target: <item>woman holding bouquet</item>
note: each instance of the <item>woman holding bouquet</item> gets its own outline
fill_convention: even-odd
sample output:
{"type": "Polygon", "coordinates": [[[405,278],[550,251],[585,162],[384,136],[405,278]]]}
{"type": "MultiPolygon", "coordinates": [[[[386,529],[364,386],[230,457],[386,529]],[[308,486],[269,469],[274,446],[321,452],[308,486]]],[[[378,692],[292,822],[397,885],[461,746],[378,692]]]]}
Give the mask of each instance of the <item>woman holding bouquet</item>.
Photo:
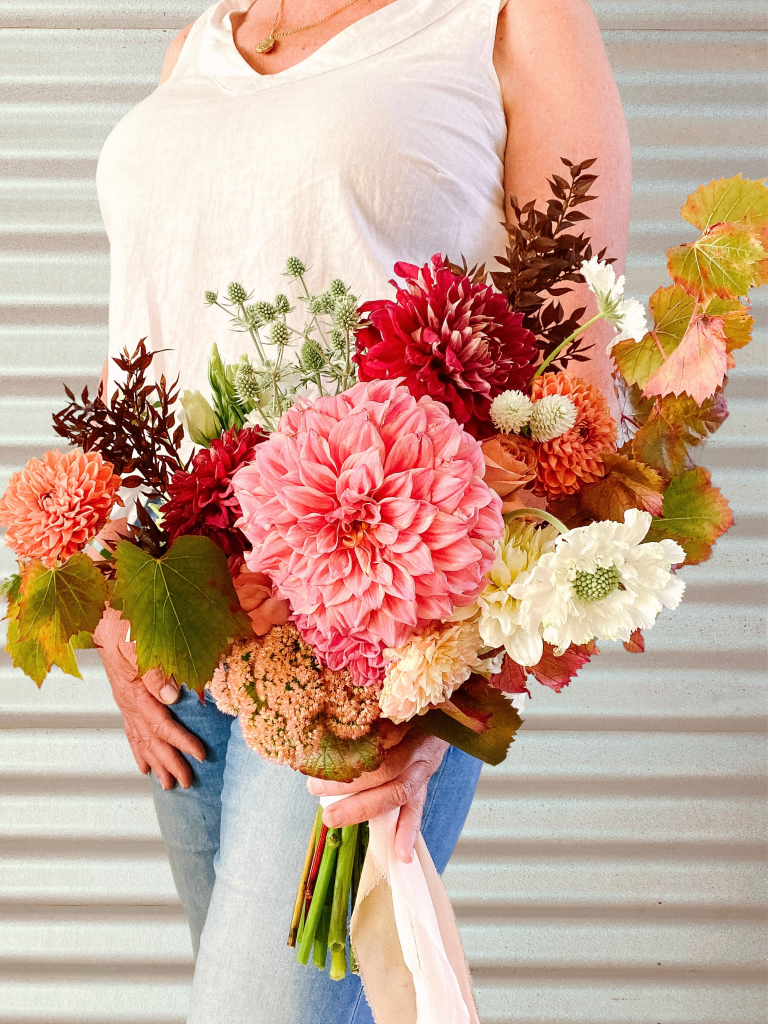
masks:
{"type": "MultiPolygon", "coordinates": [[[[200,299],[209,282],[236,278],[257,283],[259,293],[282,292],[286,257],[299,255],[321,280],[343,272],[357,296],[382,297],[396,260],[422,264],[435,252],[488,265],[506,246],[504,196],[538,197],[561,156],[598,157],[601,199],[590,207],[592,244],[622,260],[628,228],[630,161],[625,121],[600,36],[586,0],[507,0],[435,0],[219,0],[170,44],[159,88],[119,123],[103,147],[98,172],[99,198],[111,245],[110,353],[146,335],[156,353],[155,371],[190,388],[204,386],[210,344],[236,359],[236,336],[205,318],[200,299]]],[[[304,970],[284,948],[285,911],[294,902],[295,876],[316,805],[302,776],[261,760],[244,743],[238,723],[156,673],[137,679],[123,623],[108,612],[98,632],[102,656],[140,771],[151,772],[157,812],[196,948],[202,931],[189,1022],[366,1024],[372,1019],[356,976],[332,984],[326,973],[304,970]]],[[[409,861],[420,828],[439,871],[447,864],[472,800],[481,764],[435,738],[408,731],[388,751],[382,768],[344,787],[312,781],[311,793],[354,792],[353,796],[325,811],[325,824],[338,826],[364,821],[399,806],[396,855],[409,861]]],[[[616,403],[601,328],[596,325],[589,360],[578,370],[616,403]]],[[[265,595],[243,585],[242,605],[258,619],[265,595]]],[[[572,304],[586,305],[587,295],[575,289],[572,304]]]]}

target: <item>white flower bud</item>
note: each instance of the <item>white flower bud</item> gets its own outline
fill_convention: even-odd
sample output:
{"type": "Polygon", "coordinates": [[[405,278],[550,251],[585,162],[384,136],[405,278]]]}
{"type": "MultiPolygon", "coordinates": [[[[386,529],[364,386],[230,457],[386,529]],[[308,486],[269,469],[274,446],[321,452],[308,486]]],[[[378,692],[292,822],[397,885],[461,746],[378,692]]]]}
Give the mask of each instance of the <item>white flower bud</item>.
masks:
{"type": "Polygon", "coordinates": [[[490,411],[491,420],[498,430],[504,433],[518,433],[528,424],[533,406],[529,398],[521,391],[508,390],[496,397],[491,404],[490,411]]]}
{"type": "Polygon", "coordinates": [[[546,396],[532,405],[530,420],[531,437],[538,442],[544,442],[549,441],[565,433],[573,427],[577,418],[577,409],[573,402],[566,396],[554,394],[546,396]]]}

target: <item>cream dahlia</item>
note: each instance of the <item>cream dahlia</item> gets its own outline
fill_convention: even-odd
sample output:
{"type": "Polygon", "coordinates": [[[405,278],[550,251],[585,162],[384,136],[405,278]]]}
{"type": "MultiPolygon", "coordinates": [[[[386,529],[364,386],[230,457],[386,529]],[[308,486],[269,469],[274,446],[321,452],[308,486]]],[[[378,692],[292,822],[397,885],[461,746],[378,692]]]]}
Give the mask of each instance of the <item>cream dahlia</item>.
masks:
{"type": "Polygon", "coordinates": [[[12,475],[5,494],[0,499],[0,526],[6,526],[5,544],[22,560],[39,558],[48,568],[66,560],[73,554],[81,550],[105,525],[116,502],[122,504],[117,494],[122,480],[113,473],[113,466],[96,451],[84,452],[78,448],[62,454],[57,450],[46,452],[42,460],[31,459],[23,470],[12,475]]]}
{"type": "Polygon", "coordinates": [[[642,543],[653,519],[646,511],[630,509],[625,512],[624,522],[600,521],[570,531],[555,540],[554,550],[542,554],[529,576],[512,584],[509,592],[520,601],[519,618],[522,626],[529,634],[540,630],[544,640],[553,645],[559,655],[572,643],[582,645],[593,639],[629,641],[633,630],[650,628],[663,607],[674,609],[682,598],[684,583],[670,571],[672,566],[684,562],[685,555],[681,547],[671,539],[642,543]]]}
{"type": "Polygon", "coordinates": [[[387,664],[383,687],[379,695],[379,705],[383,716],[398,724],[427,711],[429,707],[441,704],[477,670],[484,666],[478,652],[483,648],[476,617],[470,620],[433,625],[422,633],[414,636],[402,647],[385,649],[384,654],[387,664]]]}
{"type": "Polygon", "coordinates": [[[491,650],[503,646],[514,661],[524,666],[537,664],[542,657],[543,643],[538,625],[526,629],[521,618],[521,600],[513,594],[513,585],[524,585],[544,552],[552,551],[558,532],[553,526],[541,528],[517,519],[508,524],[501,539],[497,542],[495,561],[488,575],[489,583],[478,599],[480,614],[479,630],[482,640],[491,650]]]}
{"type": "Polygon", "coordinates": [[[635,298],[624,299],[624,289],[625,279],[623,275],[617,279],[612,267],[595,256],[591,260],[581,262],[581,273],[590,289],[596,297],[599,311],[607,321],[611,323],[618,332],[608,345],[606,350],[609,354],[617,343],[631,338],[637,342],[641,341],[647,332],[647,324],[644,307],[635,298]]]}
{"type": "Polygon", "coordinates": [[[281,418],[278,431],[256,449],[252,463],[236,473],[233,488],[244,513],[240,525],[254,549],[245,556],[250,569],[269,575],[279,596],[287,598],[304,631],[312,624],[336,651],[353,640],[370,661],[382,646],[397,647],[405,643],[415,627],[450,616],[454,607],[473,603],[483,587],[483,576],[493,561],[493,543],[503,530],[499,497],[483,482],[484,463],[480,445],[448,415],[443,405],[423,396],[418,402],[406,387],[393,380],[359,384],[338,396],[299,401],[281,418]]]}
{"type": "Polygon", "coordinates": [[[422,267],[404,263],[395,264],[395,273],[406,280],[406,288],[391,282],[397,290],[397,299],[367,302],[361,308],[371,322],[356,333],[359,380],[404,379],[415,397],[429,396],[446,404],[452,416],[476,437],[485,437],[494,432],[489,413],[493,398],[506,390],[524,388],[530,380],[537,351],[534,335],[522,326],[523,314],[510,311],[505,297],[488,285],[476,283],[446,267],[440,254],[422,267]]]}

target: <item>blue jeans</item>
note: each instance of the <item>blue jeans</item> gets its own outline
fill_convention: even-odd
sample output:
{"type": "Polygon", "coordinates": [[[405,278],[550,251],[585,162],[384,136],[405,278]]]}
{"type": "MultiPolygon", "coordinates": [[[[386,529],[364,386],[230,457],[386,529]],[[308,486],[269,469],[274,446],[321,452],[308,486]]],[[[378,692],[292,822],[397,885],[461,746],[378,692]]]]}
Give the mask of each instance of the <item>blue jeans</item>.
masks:
{"type": "MultiPolygon", "coordinates": [[[[197,960],[188,1024],[369,1024],[373,1022],[357,975],[333,983],[326,972],[298,965],[286,939],[304,853],[317,805],[300,774],[261,759],[244,743],[238,722],[183,688],[181,700],[171,709],[177,719],[206,743],[209,757],[203,764],[191,762],[196,777],[192,788],[164,791],[152,777],[157,814],[179,894],[188,916],[197,960]]],[[[421,830],[438,871],[443,872],[458,839],[473,798],[481,763],[451,746],[429,785],[421,830]]]]}

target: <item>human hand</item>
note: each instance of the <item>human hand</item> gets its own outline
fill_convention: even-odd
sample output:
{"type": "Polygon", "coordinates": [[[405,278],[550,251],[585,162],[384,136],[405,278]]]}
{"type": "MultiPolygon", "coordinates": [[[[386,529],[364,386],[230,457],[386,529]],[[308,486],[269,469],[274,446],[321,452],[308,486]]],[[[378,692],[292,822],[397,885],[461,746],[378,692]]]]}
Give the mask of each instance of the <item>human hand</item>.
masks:
{"type": "Polygon", "coordinates": [[[419,730],[411,730],[401,741],[387,750],[378,771],[365,773],[351,783],[335,783],[309,778],[307,784],[310,793],[320,796],[355,794],[326,808],[323,814],[323,823],[336,828],[369,820],[396,808],[400,808],[395,838],[395,854],[401,862],[410,863],[419,832],[429,779],[440,766],[448,744],[437,737],[424,735],[419,730]]]}
{"type": "Polygon", "coordinates": [[[180,691],[174,680],[166,680],[160,669],[153,669],[142,678],[138,674],[134,643],[126,641],[128,625],[114,608],[107,607],[93,636],[110,682],[114,698],[123,716],[125,731],[139,770],[144,774],[153,771],[165,790],[171,789],[177,780],[184,789],[189,788],[193,780],[192,768],[178,751],[183,751],[199,761],[205,760],[206,752],[203,742],[190,733],[173,718],[165,705],[178,701],[180,691]]]}

